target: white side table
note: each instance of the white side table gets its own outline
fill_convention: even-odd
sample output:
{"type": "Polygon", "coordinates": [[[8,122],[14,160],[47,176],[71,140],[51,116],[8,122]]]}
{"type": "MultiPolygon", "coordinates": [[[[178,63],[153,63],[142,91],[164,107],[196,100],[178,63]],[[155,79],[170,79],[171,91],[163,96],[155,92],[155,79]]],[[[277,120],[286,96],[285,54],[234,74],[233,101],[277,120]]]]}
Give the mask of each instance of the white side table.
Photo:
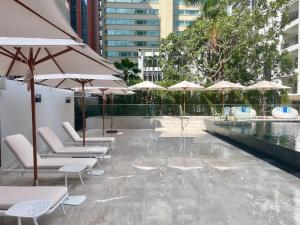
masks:
{"type": "Polygon", "coordinates": [[[44,214],[50,209],[53,204],[54,203],[50,200],[46,199],[41,199],[43,200],[22,201],[15,204],[6,211],[5,214],[9,216],[16,217],[18,221],[18,225],[21,225],[21,218],[32,218],[34,222],[35,225],[38,225],[37,218],[44,214]]]}
{"type": "MultiPolygon", "coordinates": [[[[71,164],[60,168],[58,171],[65,173],[65,184],[67,188],[68,186],[68,174],[71,173],[78,173],[80,180],[85,191],[86,189],[86,188],[82,178],[82,173],[85,169],[87,167],[83,164],[71,164]]],[[[62,202],[64,203],[62,204],[76,206],[81,204],[86,200],[86,196],[84,195],[80,195],[76,196],[68,196],[68,198],[62,202]]]]}

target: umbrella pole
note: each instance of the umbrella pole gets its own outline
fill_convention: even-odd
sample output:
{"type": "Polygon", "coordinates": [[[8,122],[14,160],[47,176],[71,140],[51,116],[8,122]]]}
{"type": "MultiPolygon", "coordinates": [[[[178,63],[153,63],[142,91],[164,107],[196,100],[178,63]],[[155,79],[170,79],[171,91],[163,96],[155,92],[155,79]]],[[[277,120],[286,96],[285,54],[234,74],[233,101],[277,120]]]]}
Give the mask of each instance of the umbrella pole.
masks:
{"type": "Polygon", "coordinates": [[[111,131],[113,128],[113,95],[111,92],[111,122],[110,120],[111,124],[111,131]]]}
{"type": "Polygon", "coordinates": [[[86,129],[86,125],[85,110],[85,94],[84,83],[82,83],[82,110],[83,126],[83,146],[85,146],[86,129]]]}
{"type": "Polygon", "coordinates": [[[264,92],[262,92],[262,100],[263,100],[262,104],[263,118],[265,118],[265,101],[264,92]]]}
{"type": "Polygon", "coordinates": [[[225,93],[223,91],[222,93],[222,117],[224,114],[224,101],[225,103],[224,97],[225,93]]]}
{"type": "Polygon", "coordinates": [[[119,132],[117,130],[113,130],[113,115],[114,109],[113,111],[114,101],[114,96],[111,92],[111,113],[110,124],[111,122],[110,126],[110,130],[106,132],[109,133],[115,133],[119,132]]]}
{"type": "MultiPolygon", "coordinates": [[[[36,134],[36,117],[35,98],[35,89],[34,82],[33,67],[34,67],[31,63],[30,67],[30,71],[31,75],[30,82],[31,102],[31,106],[32,120],[32,137],[33,151],[33,155],[34,173],[34,186],[38,186],[38,177],[37,158],[37,153],[36,134]]],[[[32,53],[32,50],[31,51],[32,53]]]]}
{"type": "Polygon", "coordinates": [[[147,109],[147,117],[149,117],[150,105],[150,93],[148,92],[150,92],[148,88],[147,91],[147,104],[148,102],[147,109]]]}
{"type": "Polygon", "coordinates": [[[104,136],[105,128],[105,102],[104,98],[105,92],[106,91],[102,90],[102,109],[103,113],[102,122],[102,136],[104,136]]]}
{"type": "Polygon", "coordinates": [[[185,105],[186,103],[185,104],[186,98],[186,91],[184,88],[184,103],[183,116],[185,117],[186,110],[185,112],[186,108],[185,106],[187,105],[185,105]]]}

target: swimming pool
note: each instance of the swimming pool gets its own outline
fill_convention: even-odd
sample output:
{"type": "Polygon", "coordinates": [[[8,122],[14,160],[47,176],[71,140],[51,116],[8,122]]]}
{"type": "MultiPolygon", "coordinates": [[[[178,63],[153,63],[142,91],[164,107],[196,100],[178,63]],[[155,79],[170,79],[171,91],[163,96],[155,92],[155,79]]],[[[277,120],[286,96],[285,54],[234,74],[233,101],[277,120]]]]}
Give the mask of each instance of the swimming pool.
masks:
{"type": "Polygon", "coordinates": [[[259,121],[254,122],[239,122],[219,123],[218,125],[225,128],[237,133],[249,135],[253,136],[261,140],[264,140],[274,144],[282,146],[300,152],[300,122],[281,122],[259,121]]]}
{"type": "Polygon", "coordinates": [[[295,166],[300,168],[300,122],[287,122],[265,121],[252,121],[242,122],[220,121],[212,121],[207,120],[206,124],[208,132],[220,135],[245,145],[259,151],[287,164],[295,166]]]}

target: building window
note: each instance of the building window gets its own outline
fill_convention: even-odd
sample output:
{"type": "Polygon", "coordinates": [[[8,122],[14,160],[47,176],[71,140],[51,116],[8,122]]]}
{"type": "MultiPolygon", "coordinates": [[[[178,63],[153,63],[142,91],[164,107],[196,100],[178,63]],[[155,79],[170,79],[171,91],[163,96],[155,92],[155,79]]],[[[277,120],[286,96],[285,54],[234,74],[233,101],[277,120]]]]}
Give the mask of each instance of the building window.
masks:
{"type": "Polygon", "coordinates": [[[194,22],[193,21],[183,20],[176,20],[175,22],[175,26],[184,26],[185,27],[190,25],[194,22]]]}
{"type": "Polygon", "coordinates": [[[108,35],[115,36],[160,36],[160,32],[158,31],[151,31],[139,30],[133,31],[135,30],[106,30],[106,34],[108,35]]]}
{"type": "Polygon", "coordinates": [[[129,8],[106,8],[106,12],[110,14],[146,14],[157,15],[159,11],[158,9],[145,9],[129,8]]]}
{"type": "Polygon", "coordinates": [[[107,0],[107,2],[112,3],[159,3],[159,0],[107,0]]]}
{"type": "Polygon", "coordinates": [[[159,46],[159,42],[157,41],[136,41],[118,40],[108,40],[110,41],[106,41],[106,45],[112,47],[132,47],[136,46],[143,47],[157,47],[159,46]]]}
{"type": "Polygon", "coordinates": [[[134,58],[138,56],[138,53],[137,52],[127,51],[107,51],[105,55],[108,57],[129,57],[134,58]]]}
{"type": "Polygon", "coordinates": [[[160,21],[158,20],[142,20],[126,19],[106,19],[106,24],[111,25],[143,25],[158,26],[160,25],[160,21]]]}
{"type": "Polygon", "coordinates": [[[176,10],[175,13],[175,15],[189,15],[196,16],[200,15],[200,11],[198,10],[176,10]]]}
{"type": "Polygon", "coordinates": [[[178,5],[184,5],[184,0],[175,0],[174,3],[178,5]]]}

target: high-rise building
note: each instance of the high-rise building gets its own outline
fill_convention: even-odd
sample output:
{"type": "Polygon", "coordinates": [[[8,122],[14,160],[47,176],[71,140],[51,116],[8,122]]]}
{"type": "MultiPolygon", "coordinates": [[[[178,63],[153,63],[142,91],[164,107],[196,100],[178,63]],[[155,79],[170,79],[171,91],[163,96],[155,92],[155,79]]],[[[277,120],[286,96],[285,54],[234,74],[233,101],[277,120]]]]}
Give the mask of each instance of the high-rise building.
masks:
{"type": "Polygon", "coordinates": [[[70,11],[71,19],[70,17],[71,24],[73,28],[83,40],[88,45],[97,52],[99,52],[99,26],[98,15],[99,11],[98,6],[99,5],[98,0],[69,0],[70,6],[70,11]]]}
{"type": "Polygon", "coordinates": [[[139,67],[142,71],[141,78],[152,80],[156,80],[161,78],[161,71],[157,64],[158,50],[161,39],[166,37],[170,32],[181,32],[197,18],[200,14],[200,10],[196,8],[189,8],[185,6],[183,0],[101,0],[100,9],[100,43],[102,55],[112,61],[118,61],[124,58],[128,58],[134,61],[138,61],[139,67]]]}
{"type": "MultiPolygon", "coordinates": [[[[299,97],[298,102],[300,99],[300,82],[299,69],[300,61],[299,53],[300,55],[299,40],[299,34],[300,30],[299,27],[300,23],[299,16],[299,8],[300,10],[299,0],[297,0],[292,3],[289,8],[288,15],[289,22],[287,26],[285,27],[283,36],[282,37],[282,47],[281,45],[282,50],[286,50],[290,53],[294,60],[296,71],[298,74],[297,81],[297,85],[290,90],[290,92],[297,94],[299,97]]],[[[283,79],[283,83],[289,86],[291,86],[289,83],[290,78],[288,77],[283,79]]]]}
{"type": "Polygon", "coordinates": [[[137,61],[139,49],[154,49],[159,47],[161,38],[165,38],[170,32],[179,32],[185,29],[187,25],[191,24],[194,19],[200,14],[200,10],[193,8],[188,8],[183,4],[183,0],[101,0],[101,17],[100,25],[102,28],[102,49],[103,55],[112,61],[116,61],[126,57],[130,58],[133,60],[137,61]]]}

